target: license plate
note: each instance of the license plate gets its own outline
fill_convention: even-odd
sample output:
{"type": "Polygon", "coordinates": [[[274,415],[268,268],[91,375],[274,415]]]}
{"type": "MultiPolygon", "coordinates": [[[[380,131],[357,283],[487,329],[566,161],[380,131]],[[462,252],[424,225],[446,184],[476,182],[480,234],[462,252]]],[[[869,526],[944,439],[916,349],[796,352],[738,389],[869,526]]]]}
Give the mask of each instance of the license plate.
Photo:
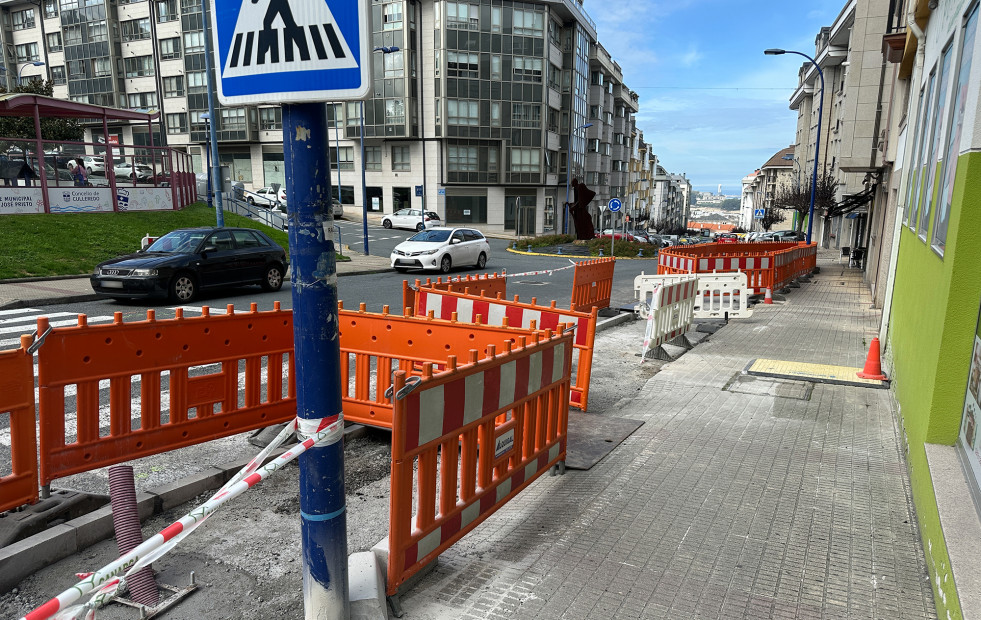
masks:
{"type": "Polygon", "coordinates": [[[414,265],[418,264],[418,262],[414,260],[398,259],[396,261],[397,266],[398,265],[414,265]]]}
{"type": "Polygon", "coordinates": [[[105,281],[100,284],[104,288],[115,288],[122,289],[124,284],[120,281],[105,281]]]}

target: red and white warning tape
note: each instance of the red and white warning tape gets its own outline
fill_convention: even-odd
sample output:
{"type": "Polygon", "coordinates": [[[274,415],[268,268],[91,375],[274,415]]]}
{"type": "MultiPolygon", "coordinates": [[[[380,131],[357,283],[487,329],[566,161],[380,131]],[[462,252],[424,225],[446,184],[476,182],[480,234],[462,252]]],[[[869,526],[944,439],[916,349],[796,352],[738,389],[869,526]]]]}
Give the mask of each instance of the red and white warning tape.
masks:
{"type": "Polygon", "coordinates": [[[20,620],[41,620],[53,617],[57,620],[88,620],[94,617],[94,610],[108,602],[124,589],[126,577],[160,558],[199,526],[224,503],[243,493],[298,456],[316,445],[328,445],[339,441],[343,435],[343,414],[317,420],[295,419],[284,428],[275,439],[208,500],[131,551],[93,573],[79,574],[82,581],[24,616],[20,620]],[[302,439],[301,443],[263,466],[263,461],[294,432],[302,439]],[[93,590],[97,593],[84,604],[72,605],[93,590]]]}
{"type": "Polygon", "coordinates": [[[570,259],[570,265],[564,267],[553,269],[532,271],[513,274],[507,273],[503,276],[511,278],[515,277],[520,277],[534,275],[540,275],[544,274],[551,275],[556,272],[561,271],[575,267],[576,263],[570,259]]]}

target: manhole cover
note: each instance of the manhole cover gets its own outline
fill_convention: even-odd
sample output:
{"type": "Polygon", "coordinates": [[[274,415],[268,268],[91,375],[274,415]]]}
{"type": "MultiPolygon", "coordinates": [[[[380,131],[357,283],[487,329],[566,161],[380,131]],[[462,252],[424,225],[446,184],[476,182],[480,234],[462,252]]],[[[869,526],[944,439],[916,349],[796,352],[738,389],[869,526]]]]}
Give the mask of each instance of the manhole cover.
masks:
{"type": "Polygon", "coordinates": [[[814,386],[812,382],[769,378],[763,378],[741,374],[735,376],[724,389],[734,393],[761,395],[802,400],[809,400],[814,386]]]}
{"type": "Polygon", "coordinates": [[[543,286],[547,284],[546,282],[540,281],[516,281],[516,284],[536,286],[543,286]]]}

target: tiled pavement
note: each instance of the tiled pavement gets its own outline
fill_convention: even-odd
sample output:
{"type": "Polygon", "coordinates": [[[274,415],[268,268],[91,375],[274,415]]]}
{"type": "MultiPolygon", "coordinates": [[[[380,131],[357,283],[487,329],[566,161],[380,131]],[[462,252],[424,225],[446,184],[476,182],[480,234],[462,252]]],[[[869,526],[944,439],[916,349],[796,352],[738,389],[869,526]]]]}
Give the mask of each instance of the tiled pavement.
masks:
{"type": "Polygon", "coordinates": [[[409,619],[543,618],[932,618],[936,617],[911,501],[894,401],[890,391],[743,376],[739,372],[755,357],[861,366],[880,318],[858,273],[822,256],[822,273],[788,294],[784,303],[757,307],[753,318],[734,322],[648,380],[639,397],[623,401],[610,414],[644,420],[645,424],[592,470],[542,478],[440,557],[437,568],[401,599],[409,619]]]}

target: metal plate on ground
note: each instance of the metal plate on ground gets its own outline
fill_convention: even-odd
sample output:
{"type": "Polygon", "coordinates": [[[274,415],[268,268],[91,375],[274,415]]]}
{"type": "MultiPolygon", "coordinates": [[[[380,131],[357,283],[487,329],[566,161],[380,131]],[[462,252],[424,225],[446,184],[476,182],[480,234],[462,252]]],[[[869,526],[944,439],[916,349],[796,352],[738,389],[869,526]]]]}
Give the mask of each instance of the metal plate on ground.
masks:
{"type": "Polygon", "coordinates": [[[738,374],[726,386],[724,390],[735,393],[768,396],[804,400],[809,400],[812,392],[814,384],[808,381],[767,378],[738,374]]]}
{"type": "Polygon", "coordinates": [[[745,373],[750,375],[811,381],[823,383],[875,388],[888,388],[889,384],[888,380],[882,381],[858,378],[857,374],[861,368],[787,361],[773,360],[760,358],[752,361],[746,368],[745,373]]]}
{"type": "Polygon", "coordinates": [[[592,414],[570,411],[569,416],[566,467],[570,469],[588,470],[608,454],[642,425],[643,421],[629,419],[609,417],[592,414]]]}

